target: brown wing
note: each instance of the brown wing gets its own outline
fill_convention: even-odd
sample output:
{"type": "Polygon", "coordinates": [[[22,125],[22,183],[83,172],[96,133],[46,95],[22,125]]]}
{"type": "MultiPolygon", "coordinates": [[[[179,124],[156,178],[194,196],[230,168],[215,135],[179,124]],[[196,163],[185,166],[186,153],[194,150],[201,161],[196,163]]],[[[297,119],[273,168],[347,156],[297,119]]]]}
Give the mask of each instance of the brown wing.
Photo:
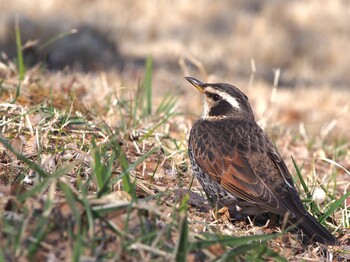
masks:
{"type": "MultiPolygon", "coordinates": [[[[264,133],[256,124],[240,122],[241,123],[214,123],[206,121],[201,121],[196,123],[192,130],[191,138],[192,150],[197,164],[213,179],[221,185],[224,189],[237,197],[249,202],[257,204],[265,209],[276,213],[283,214],[288,210],[281,199],[285,198],[285,194],[288,193],[288,184],[285,183],[285,178],[281,173],[274,160],[267,154],[274,149],[264,133]]],[[[293,183],[288,172],[286,175],[288,183],[293,187],[293,183]]],[[[276,150],[275,154],[279,156],[276,150]]]]}

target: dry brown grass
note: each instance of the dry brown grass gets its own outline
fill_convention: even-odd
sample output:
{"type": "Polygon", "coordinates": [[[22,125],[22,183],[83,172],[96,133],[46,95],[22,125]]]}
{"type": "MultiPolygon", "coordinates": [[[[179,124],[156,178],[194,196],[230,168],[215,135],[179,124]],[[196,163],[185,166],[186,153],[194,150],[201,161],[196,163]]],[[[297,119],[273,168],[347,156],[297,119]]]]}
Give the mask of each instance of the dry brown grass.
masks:
{"type": "MultiPolygon", "coordinates": [[[[35,191],[40,182],[37,172],[30,168],[7,148],[1,146],[1,209],[6,216],[27,216],[25,231],[21,235],[19,245],[22,251],[11,249],[2,253],[7,260],[27,257],[41,260],[50,257],[66,259],[74,256],[74,245],[66,235],[65,226],[75,222],[77,214],[85,221],[86,211],[79,201],[74,209],[63,188],[68,187],[76,198],[83,198],[84,185],[88,185],[87,198],[90,207],[95,211],[110,206],[117,210],[108,213],[107,224],[96,222],[84,239],[93,243],[96,237],[106,239],[98,255],[85,246],[82,255],[88,257],[100,256],[123,260],[153,259],[175,259],[174,254],[161,248],[156,248],[159,244],[148,245],[137,239],[141,239],[139,212],[148,214],[143,218],[151,221],[155,215],[158,222],[152,226],[159,232],[157,239],[169,247],[175,248],[180,235],[181,215],[173,220],[186,196],[186,190],[192,184],[188,208],[189,235],[192,242],[195,236],[202,238],[201,232],[241,236],[278,232],[278,228],[257,227],[245,222],[228,222],[224,211],[215,221],[199,187],[192,179],[186,152],[187,137],[192,123],[196,117],[188,114],[172,118],[163,124],[149,138],[143,138],[157,121],[157,116],[153,119],[145,119],[135,126],[120,130],[121,133],[106,133],[107,129],[113,130],[122,124],[118,108],[122,97],[129,98],[132,93],[115,84],[109,86],[106,75],[102,74],[95,78],[90,75],[76,74],[61,75],[53,91],[36,95],[39,90],[45,90],[57,76],[35,71],[27,72],[27,79],[21,87],[21,94],[15,104],[10,104],[16,89],[17,75],[9,69],[1,71],[6,77],[2,85],[1,121],[0,125],[3,135],[14,148],[54,177],[47,189],[35,191]],[[112,142],[117,138],[130,165],[152,148],[160,146],[162,150],[157,150],[130,173],[131,180],[136,182],[136,195],[138,199],[156,198],[130,206],[131,196],[123,190],[121,180],[114,180],[113,191],[102,197],[95,197],[100,187],[94,177],[92,138],[102,148],[112,142]],[[30,235],[36,233],[44,212],[50,214],[47,218],[53,228],[47,229],[39,246],[32,251],[35,237],[30,235]],[[88,86],[84,83],[105,85],[109,91],[98,97],[98,103],[93,99],[83,102],[88,93],[88,86]],[[173,224],[172,232],[168,239],[163,239],[167,223],[173,224]],[[138,240],[124,250],[122,244],[130,239],[138,240]],[[45,205],[48,201],[52,202],[48,212],[45,205]],[[115,226],[108,229],[104,227],[111,223],[115,226]],[[26,213],[33,208],[37,213],[26,213]],[[61,227],[62,220],[67,222],[61,227]]],[[[333,164],[319,159],[329,159],[349,170],[350,163],[347,138],[341,132],[342,118],[331,117],[323,129],[306,130],[303,121],[311,129],[310,120],[314,121],[317,127],[322,122],[307,112],[310,106],[299,102],[290,106],[285,102],[294,99],[295,95],[312,95],[315,101],[322,101],[321,96],[314,95],[312,90],[297,90],[292,93],[287,90],[277,90],[275,101],[271,101],[271,90],[261,85],[256,85],[260,93],[255,92],[255,87],[247,90],[260,122],[274,139],[285,158],[290,170],[294,170],[289,156],[293,155],[299,164],[304,164],[302,172],[311,192],[322,183],[332,197],[339,198],[347,191],[350,176],[333,164]]],[[[291,261],[302,259],[318,259],[323,256],[345,258],[342,250],[348,245],[348,230],[343,228],[348,211],[341,209],[332,215],[339,227],[337,235],[344,247],[324,249],[317,245],[302,246],[293,234],[270,241],[268,246],[291,261]]],[[[215,245],[208,248],[189,253],[188,259],[211,259],[220,257],[229,250],[226,246],[215,245]]],[[[327,209],[329,199],[322,191],[316,195],[323,211],[327,209]]],[[[337,92],[331,92],[328,98],[329,104],[341,96],[337,92]]],[[[115,165],[111,174],[116,177],[122,173],[121,166],[115,165]]],[[[4,247],[10,243],[5,241],[0,244],[4,247]]],[[[75,235],[79,230],[79,224],[75,230],[75,235]]],[[[265,253],[265,258],[271,257],[265,253]]]]}
{"type": "MultiPolygon", "coordinates": [[[[21,84],[21,93],[16,102],[11,105],[18,82],[18,72],[12,60],[2,59],[0,66],[0,133],[14,148],[54,177],[45,188],[34,192],[34,196],[24,198],[23,193],[29,194],[40,182],[37,170],[20,160],[4,146],[0,146],[0,226],[2,237],[0,243],[5,259],[71,259],[77,251],[76,246],[83,247],[80,255],[87,259],[100,257],[130,261],[176,260],[184,218],[182,211],[186,191],[193,182],[187,208],[190,243],[196,238],[205,238],[205,233],[245,236],[275,232],[280,230],[254,226],[245,222],[228,223],[224,213],[215,221],[208,205],[190,171],[187,155],[187,138],[193,122],[200,114],[201,99],[182,77],[189,74],[207,81],[223,81],[235,84],[249,96],[258,121],[275,141],[291,171],[295,172],[290,156],[303,168],[302,173],[311,190],[317,188],[321,195],[319,200],[321,211],[326,211],[332,201],[319,190],[321,184],[326,187],[331,197],[338,199],[347,192],[350,181],[349,175],[335,164],[350,170],[349,134],[348,129],[350,92],[345,88],[349,83],[346,64],[350,54],[347,50],[349,10],[347,1],[326,1],[321,5],[315,0],[306,2],[292,1],[281,4],[274,1],[224,1],[217,3],[206,1],[187,2],[149,1],[77,1],[70,3],[63,1],[49,1],[35,5],[35,1],[13,1],[2,5],[1,21],[9,21],[15,12],[34,22],[23,33],[34,31],[28,38],[42,40],[84,24],[101,30],[117,51],[115,55],[125,63],[122,68],[103,69],[87,72],[74,72],[68,69],[48,71],[39,67],[28,67],[25,80],[21,84]],[[172,117],[161,125],[148,137],[148,132],[162,116],[143,118],[136,126],[125,111],[128,128],[121,129],[120,101],[134,101],[138,83],[144,74],[143,59],[151,53],[155,64],[153,73],[154,109],[168,92],[178,96],[177,111],[185,114],[172,117]],[[94,175],[93,138],[105,162],[109,160],[112,142],[119,141],[128,163],[132,164],[152,148],[160,147],[130,173],[131,180],[136,181],[136,197],[142,201],[130,205],[131,193],[126,193],[120,179],[115,179],[124,171],[117,163],[113,163],[112,175],[115,180],[111,192],[96,198],[99,187],[94,175]],[[14,228],[21,221],[24,229],[17,242],[12,242],[8,228],[4,229],[4,217],[14,228]],[[106,213],[106,219],[100,219],[94,212],[92,226],[84,227],[91,218],[87,210],[93,212],[110,205],[115,209],[106,213]],[[156,235],[150,242],[142,240],[144,225],[152,227],[156,235]],[[49,224],[38,247],[33,245],[43,221],[49,224]],[[278,88],[273,91],[273,71],[276,67],[282,70],[278,88]],[[250,82],[252,57],[257,67],[254,80],[250,82]],[[84,237],[78,241],[79,230],[84,231],[84,237]],[[84,225],[76,223],[80,218],[84,225]]],[[[349,246],[349,211],[349,199],[332,216],[336,222],[328,224],[342,244],[338,249],[316,245],[304,246],[291,234],[269,241],[268,247],[291,261],[306,260],[347,259],[349,246]]],[[[231,249],[226,245],[218,245],[189,252],[188,260],[213,260],[231,249]]],[[[5,36],[11,28],[1,22],[0,34],[5,36]]],[[[52,45],[46,52],[52,53],[57,46],[52,45]]],[[[265,250],[265,259],[274,257],[265,250]]],[[[95,62],[92,54],[88,62],[95,62]]]]}

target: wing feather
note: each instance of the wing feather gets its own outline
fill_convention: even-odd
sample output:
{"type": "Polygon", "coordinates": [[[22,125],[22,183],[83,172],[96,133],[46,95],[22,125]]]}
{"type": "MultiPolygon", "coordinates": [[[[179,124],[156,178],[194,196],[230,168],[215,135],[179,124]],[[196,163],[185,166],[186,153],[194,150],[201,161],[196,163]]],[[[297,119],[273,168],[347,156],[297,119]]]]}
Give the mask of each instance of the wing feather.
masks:
{"type": "Polygon", "coordinates": [[[218,129],[222,132],[215,132],[213,128],[202,123],[201,125],[195,125],[194,127],[196,134],[191,136],[191,143],[194,156],[197,163],[211,178],[217,182],[228,192],[246,201],[256,204],[261,205],[266,209],[274,209],[274,213],[279,207],[279,203],[271,189],[262,177],[268,177],[268,174],[263,175],[256,168],[256,163],[252,163],[249,159],[253,159],[258,163],[262,161],[269,161],[273,164],[270,158],[263,159],[259,159],[260,151],[251,152],[249,148],[249,137],[245,137],[245,142],[242,140],[238,143],[239,135],[232,130],[228,134],[222,129],[218,129]],[[216,154],[213,152],[221,152],[216,154]]]}

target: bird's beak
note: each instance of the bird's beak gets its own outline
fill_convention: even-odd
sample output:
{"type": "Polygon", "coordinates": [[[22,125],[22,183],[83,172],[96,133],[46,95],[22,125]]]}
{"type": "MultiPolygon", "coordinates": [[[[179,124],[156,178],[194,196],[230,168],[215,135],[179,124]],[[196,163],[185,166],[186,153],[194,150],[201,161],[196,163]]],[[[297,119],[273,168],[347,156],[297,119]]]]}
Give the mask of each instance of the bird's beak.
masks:
{"type": "Polygon", "coordinates": [[[194,78],[190,77],[185,77],[185,79],[189,81],[194,87],[203,94],[204,94],[204,90],[203,83],[200,81],[194,78]]]}

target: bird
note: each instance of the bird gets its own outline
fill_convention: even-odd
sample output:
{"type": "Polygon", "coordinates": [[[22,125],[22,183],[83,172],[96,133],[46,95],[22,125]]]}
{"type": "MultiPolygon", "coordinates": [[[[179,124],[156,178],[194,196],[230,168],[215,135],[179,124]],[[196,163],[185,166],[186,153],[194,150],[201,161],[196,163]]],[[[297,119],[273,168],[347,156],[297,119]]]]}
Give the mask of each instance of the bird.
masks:
{"type": "Polygon", "coordinates": [[[203,96],[203,111],[201,117],[193,125],[190,132],[188,147],[189,157],[194,175],[211,201],[221,207],[225,206],[234,209],[237,213],[248,216],[255,216],[270,213],[285,217],[286,215],[289,223],[302,231],[309,241],[330,245],[337,245],[337,239],[305,209],[296,189],[290,172],[273,142],[256,122],[255,117],[247,96],[235,86],[225,83],[204,83],[192,77],[185,77],[203,96]]]}

